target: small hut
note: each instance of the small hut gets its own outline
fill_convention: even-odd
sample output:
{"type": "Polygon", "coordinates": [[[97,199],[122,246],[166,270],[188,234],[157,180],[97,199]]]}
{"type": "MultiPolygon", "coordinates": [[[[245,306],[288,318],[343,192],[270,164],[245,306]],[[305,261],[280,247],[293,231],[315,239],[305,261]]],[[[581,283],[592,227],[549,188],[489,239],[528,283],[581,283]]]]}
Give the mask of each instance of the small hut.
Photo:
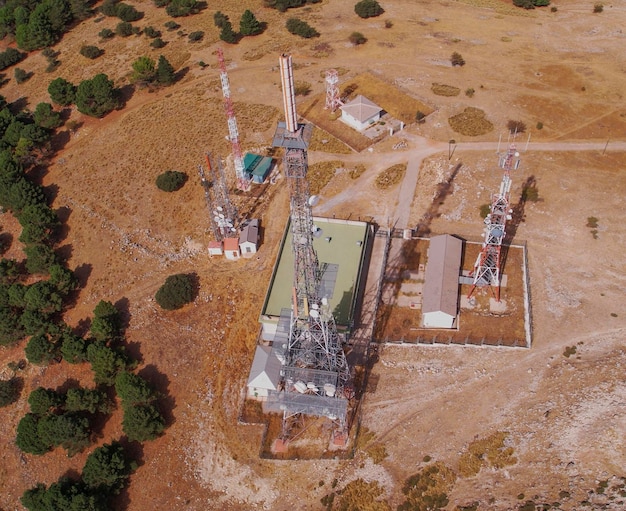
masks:
{"type": "Polygon", "coordinates": [[[362,95],[358,95],[357,97],[348,103],[340,107],[342,111],[341,120],[358,131],[362,131],[372,124],[376,122],[380,119],[382,108],[377,105],[362,95]]]}

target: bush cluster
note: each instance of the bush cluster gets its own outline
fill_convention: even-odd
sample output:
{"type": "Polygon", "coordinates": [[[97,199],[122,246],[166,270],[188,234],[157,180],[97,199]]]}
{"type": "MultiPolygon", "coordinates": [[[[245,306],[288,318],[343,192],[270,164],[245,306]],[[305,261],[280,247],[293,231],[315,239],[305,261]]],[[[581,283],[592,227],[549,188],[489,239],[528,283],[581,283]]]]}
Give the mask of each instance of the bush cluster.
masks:
{"type": "Polygon", "coordinates": [[[176,274],[168,277],[163,285],[160,287],[155,296],[156,301],[164,310],[173,310],[178,309],[193,301],[195,297],[195,293],[192,275],[184,274],[176,274]]]}
{"type": "Polygon", "coordinates": [[[311,38],[316,37],[320,35],[318,31],[312,27],[307,23],[297,18],[289,18],[286,23],[286,28],[291,34],[298,35],[304,38],[311,38]]]}
{"type": "Polygon", "coordinates": [[[171,192],[179,190],[186,182],[188,178],[187,173],[176,171],[168,170],[156,177],[156,185],[159,189],[167,192],[171,192]]]}

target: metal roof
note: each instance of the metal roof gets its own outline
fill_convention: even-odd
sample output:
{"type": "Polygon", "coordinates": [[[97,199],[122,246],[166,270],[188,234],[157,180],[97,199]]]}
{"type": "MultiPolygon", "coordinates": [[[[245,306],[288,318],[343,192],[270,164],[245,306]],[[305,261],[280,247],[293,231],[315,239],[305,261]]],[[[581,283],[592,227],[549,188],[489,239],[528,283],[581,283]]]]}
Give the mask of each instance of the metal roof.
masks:
{"type": "Polygon", "coordinates": [[[240,235],[239,240],[239,244],[247,243],[251,243],[255,245],[255,247],[258,242],[259,230],[259,219],[249,219],[244,222],[240,235]]]}
{"type": "Polygon", "coordinates": [[[441,235],[430,238],[423,293],[422,313],[443,312],[452,316],[456,316],[459,290],[459,279],[462,250],[462,241],[450,235],[441,235]]]}
{"type": "Polygon", "coordinates": [[[276,390],[280,379],[280,370],[282,365],[280,361],[272,351],[272,347],[259,345],[256,348],[255,354],[250,371],[247,385],[253,387],[271,390],[276,390]]]}

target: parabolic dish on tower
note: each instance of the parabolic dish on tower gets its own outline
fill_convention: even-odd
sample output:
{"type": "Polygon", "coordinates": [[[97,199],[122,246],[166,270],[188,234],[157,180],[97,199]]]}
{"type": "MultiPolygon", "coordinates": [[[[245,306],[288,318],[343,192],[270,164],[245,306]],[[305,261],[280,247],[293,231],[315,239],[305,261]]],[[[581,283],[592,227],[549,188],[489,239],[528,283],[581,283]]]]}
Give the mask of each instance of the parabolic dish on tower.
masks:
{"type": "Polygon", "coordinates": [[[308,202],[309,206],[313,207],[317,205],[319,202],[319,196],[315,195],[313,195],[309,197],[308,202]]]}

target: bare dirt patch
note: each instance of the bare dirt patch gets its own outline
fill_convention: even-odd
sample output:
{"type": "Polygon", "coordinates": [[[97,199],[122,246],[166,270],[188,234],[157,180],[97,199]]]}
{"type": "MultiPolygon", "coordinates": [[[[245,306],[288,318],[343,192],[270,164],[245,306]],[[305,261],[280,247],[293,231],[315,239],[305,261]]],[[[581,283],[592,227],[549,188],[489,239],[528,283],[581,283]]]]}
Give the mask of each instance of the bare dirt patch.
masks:
{"type": "MultiPolygon", "coordinates": [[[[12,79],[1,91],[10,102],[27,96],[30,107],[47,100],[48,82],[60,75],[76,83],[103,70],[123,86],[135,58],[162,53],[178,68],[188,68],[179,84],[161,92],[135,91],[124,109],[101,120],[88,119],[73,111],[70,118],[84,124],[59,153],[42,182],[59,186],[53,206],[69,208],[70,268],[89,267],[86,285],[66,319],[72,326],[88,316],[99,299],[129,299],[129,339],[138,344],[145,365],[153,364],[169,378],[168,393],[174,398],[173,423],[161,440],[148,445],[122,504],[130,510],[165,509],[314,509],[336,479],[338,489],[359,477],[380,482],[390,503],[400,504],[404,480],[421,469],[426,454],[457,469],[460,455],[475,439],[506,430],[518,464],[502,469],[482,468],[476,477],[457,478],[448,507],[480,501],[480,510],[516,509],[520,492],[554,502],[565,489],[561,510],[580,509],[583,499],[602,506],[595,483],[621,473],[626,462],[623,446],[626,393],[623,384],[625,316],[624,307],[624,155],[610,151],[525,153],[512,192],[517,199],[526,178],[536,178],[540,201],[527,206],[516,235],[528,241],[535,324],[535,344],[531,350],[405,346],[383,348],[374,367],[361,419],[388,454],[378,465],[358,449],[354,459],[276,463],[258,459],[262,428],[236,423],[257,330],[256,320],[286,218],[288,199],[282,179],[251,200],[237,196],[241,208],[256,208],[265,230],[259,258],[233,263],[207,258],[203,250],[209,237],[202,188],[193,178],[206,150],[227,156],[229,148],[214,53],[219,37],[210,9],[182,21],[184,33],[205,30],[203,42],[190,44],[185,36],[163,31],[168,46],[157,52],[143,36],[100,43],[96,32],[117,22],[86,20],[57,45],[62,65],[53,73],[45,73],[45,59],[36,52],[19,65],[34,76],[18,88],[12,79]],[[199,273],[201,292],[196,302],[178,313],[162,314],[151,299],[168,274],[189,271],[199,273]],[[186,171],[191,178],[181,191],[165,196],[154,187],[155,176],[167,169],[186,171]],[[87,62],[77,53],[83,44],[95,44],[106,49],[102,58],[87,62]],[[586,223],[589,216],[598,218],[598,239],[594,239],[586,223]],[[564,346],[578,345],[576,357],[563,357],[564,346]]],[[[343,83],[365,72],[399,86],[406,95],[436,108],[424,123],[372,146],[372,153],[342,155],[346,167],[367,166],[356,180],[339,171],[322,192],[320,207],[329,204],[325,214],[369,218],[392,225],[400,186],[381,193],[372,185],[377,173],[393,164],[411,160],[424,144],[413,136],[462,142],[446,120],[469,105],[484,110],[495,130],[470,140],[495,142],[509,119],[523,119],[535,140],[624,140],[626,133],[623,113],[623,30],[626,14],[618,3],[597,17],[583,1],[559,5],[558,12],[518,10],[507,3],[481,0],[479,8],[461,2],[444,3],[397,0],[385,3],[385,17],[361,21],[350,2],[324,2],[293,12],[321,30],[323,36],[311,44],[285,32],[283,15],[254,3],[249,6],[268,27],[267,33],[225,48],[244,150],[268,145],[281,109],[276,56],[289,50],[300,67],[295,76],[312,84],[312,96],[298,101],[300,114],[307,100],[324,92],[323,70],[344,67],[343,83]],[[429,91],[433,81],[476,90],[474,97],[439,97],[429,91]],[[346,38],[357,29],[369,39],[361,48],[350,45],[346,38]],[[467,63],[460,69],[448,65],[451,52],[460,51],[467,63]],[[392,149],[399,139],[408,142],[405,150],[392,149]],[[532,129],[541,120],[544,130],[532,129]]],[[[482,227],[478,212],[501,179],[492,151],[456,151],[451,160],[444,150],[422,164],[408,223],[415,227],[428,213],[430,230],[476,236],[482,227]],[[458,162],[463,164],[442,204],[438,189],[458,162]]],[[[48,484],[81,462],[56,452],[41,459],[20,455],[13,443],[16,422],[26,409],[27,385],[20,401],[3,411],[0,508],[17,508],[21,492],[40,481],[48,484]]],[[[147,13],[140,23],[160,28],[170,17],[146,2],[137,7],[147,13]]],[[[43,385],[55,385],[59,378],[30,367],[24,375],[43,385]]],[[[23,344],[2,351],[2,366],[23,357],[23,344]]],[[[243,8],[239,2],[225,2],[219,7],[236,23],[243,8]]],[[[120,434],[112,422],[104,442],[120,434]]]]}

